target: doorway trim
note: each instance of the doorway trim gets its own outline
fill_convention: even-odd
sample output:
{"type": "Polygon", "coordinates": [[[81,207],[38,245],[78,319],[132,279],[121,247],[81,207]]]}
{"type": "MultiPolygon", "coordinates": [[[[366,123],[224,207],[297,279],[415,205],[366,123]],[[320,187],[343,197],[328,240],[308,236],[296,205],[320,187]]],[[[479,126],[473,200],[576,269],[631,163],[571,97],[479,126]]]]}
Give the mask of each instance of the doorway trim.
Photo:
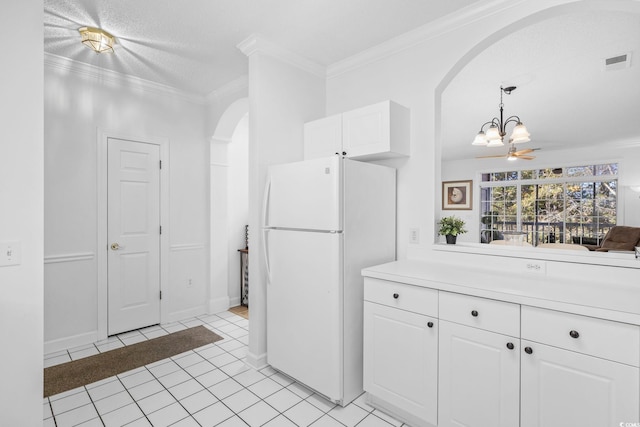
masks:
{"type": "MultiPolygon", "coordinates": [[[[98,128],[97,133],[96,162],[97,166],[96,181],[97,198],[96,203],[97,233],[96,237],[97,271],[97,340],[107,339],[108,323],[108,282],[107,271],[108,243],[107,226],[108,222],[107,209],[108,190],[107,185],[107,154],[109,138],[121,139],[156,145],[160,147],[160,158],[162,165],[160,172],[160,220],[162,231],[160,238],[160,291],[167,295],[166,291],[169,275],[169,214],[170,210],[169,195],[169,140],[163,137],[141,136],[135,136],[106,131],[98,128]]],[[[168,299],[163,297],[160,302],[160,321],[165,322],[168,299]]]]}

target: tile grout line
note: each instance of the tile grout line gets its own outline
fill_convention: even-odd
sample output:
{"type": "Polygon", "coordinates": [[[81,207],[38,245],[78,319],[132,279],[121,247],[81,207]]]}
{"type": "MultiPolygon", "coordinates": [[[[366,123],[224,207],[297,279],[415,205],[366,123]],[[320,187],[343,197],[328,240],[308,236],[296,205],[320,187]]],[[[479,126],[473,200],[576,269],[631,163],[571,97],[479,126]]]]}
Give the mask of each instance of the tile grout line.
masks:
{"type": "MultiPolygon", "coordinates": [[[[104,427],[105,425],[104,420],[103,422],[102,417],[90,393],[89,394],[89,389],[85,386],[84,385],[83,388],[87,394],[90,400],[90,401],[94,408],[99,419],[103,426],[104,427]]],[[[92,420],[88,420],[86,421],[90,421],[92,420]]]]}

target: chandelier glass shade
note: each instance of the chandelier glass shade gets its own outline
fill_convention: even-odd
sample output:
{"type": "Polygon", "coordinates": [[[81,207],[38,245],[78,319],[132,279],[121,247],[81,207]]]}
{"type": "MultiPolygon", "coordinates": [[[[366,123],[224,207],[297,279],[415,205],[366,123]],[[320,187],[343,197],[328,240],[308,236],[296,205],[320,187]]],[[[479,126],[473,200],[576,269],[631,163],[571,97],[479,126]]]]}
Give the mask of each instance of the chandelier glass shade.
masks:
{"type": "Polygon", "coordinates": [[[81,42],[88,47],[97,53],[112,53],[115,42],[115,37],[107,32],[101,29],[93,27],[83,27],[78,30],[82,36],[81,42]]]}
{"type": "Polygon", "coordinates": [[[502,101],[503,93],[510,94],[517,87],[511,86],[504,88],[500,86],[500,102],[499,106],[500,114],[499,118],[495,117],[490,121],[484,123],[472,143],[472,145],[480,146],[495,147],[504,146],[504,136],[506,136],[506,126],[510,123],[516,123],[508,142],[511,144],[525,143],[530,141],[530,134],[518,116],[510,116],[505,120],[503,116],[504,110],[504,105],[502,101]],[[485,126],[489,126],[485,134],[485,126]]]}

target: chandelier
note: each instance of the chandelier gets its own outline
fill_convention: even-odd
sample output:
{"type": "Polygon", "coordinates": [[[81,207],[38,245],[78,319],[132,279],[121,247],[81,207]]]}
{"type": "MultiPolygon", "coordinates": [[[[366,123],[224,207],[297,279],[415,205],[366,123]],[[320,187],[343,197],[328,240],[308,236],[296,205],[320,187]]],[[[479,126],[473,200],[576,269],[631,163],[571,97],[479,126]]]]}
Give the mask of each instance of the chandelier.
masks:
{"type": "Polygon", "coordinates": [[[506,126],[510,123],[516,123],[508,142],[511,144],[525,143],[530,141],[530,135],[526,128],[518,116],[511,116],[504,120],[503,115],[503,93],[508,95],[517,88],[515,86],[511,86],[504,88],[500,86],[500,102],[499,106],[500,114],[499,118],[495,117],[482,125],[480,131],[475,138],[471,145],[494,147],[504,146],[504,136],[506,136],[506,126]],[[484,129],[486,125],[490,125],[485,134],[484,129]]]}
{"type": "Polygon", "coordinates": [[[113,46],[115,43],[115,37],[107,32],[99,28],[89,27],[83,27],[78,30],[82,36],[81,42],[86,46],[98,53],[113,53],[113,46]]]}

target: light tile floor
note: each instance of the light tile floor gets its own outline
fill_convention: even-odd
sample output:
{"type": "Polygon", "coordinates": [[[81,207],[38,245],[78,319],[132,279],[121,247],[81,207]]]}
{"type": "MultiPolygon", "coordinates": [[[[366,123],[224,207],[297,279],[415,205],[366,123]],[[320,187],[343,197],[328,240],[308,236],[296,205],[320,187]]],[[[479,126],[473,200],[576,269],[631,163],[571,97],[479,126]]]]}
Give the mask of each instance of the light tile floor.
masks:
{"type": "Polygon", "coordinates": [[[43,402],[44,427],[96,426],[213,427],[259,426],[274,427],[305,426],[322,427],[399,427],[403,424],[366,404],[363,395],[344,408],[337,406],[269,367],[257,371],[248,367],[243,361],[247,348],[249,324],[247,320],[230,312],[225,312],[215,315],[206,315],[185,321],[147,328],[122,334],[97,343],[46,355],[45,367],[77,359],[163,335],[193,326],[204,325],[224,338],[218,342],[91,384],[46,398],[43,402]]]}

